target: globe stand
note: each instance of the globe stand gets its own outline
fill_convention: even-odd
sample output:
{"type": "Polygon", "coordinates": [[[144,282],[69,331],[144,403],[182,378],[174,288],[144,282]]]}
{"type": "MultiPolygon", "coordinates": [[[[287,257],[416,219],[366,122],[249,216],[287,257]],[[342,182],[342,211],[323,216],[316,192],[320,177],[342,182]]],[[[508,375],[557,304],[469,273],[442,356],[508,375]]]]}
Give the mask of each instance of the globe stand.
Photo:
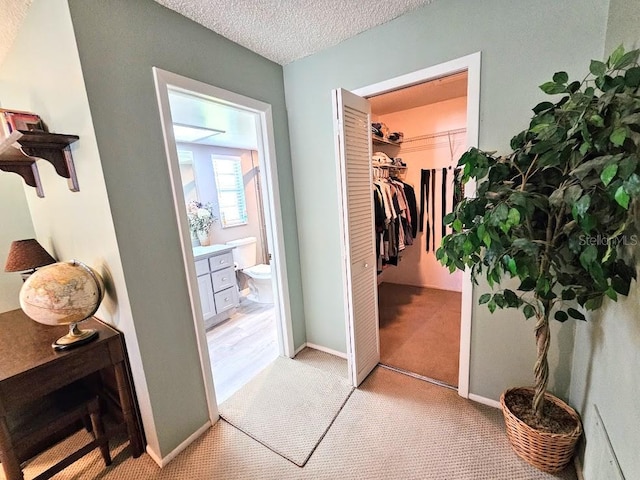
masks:
{"type": "Polygon", "coordinates": [[[76,323],[69,324],[69,333],[61,337],[52,344],[52,347],[56,350],[66,350],[80,346],[90,342],[98,337],[98,331],[94,329],[81,330],[76,323]]]}

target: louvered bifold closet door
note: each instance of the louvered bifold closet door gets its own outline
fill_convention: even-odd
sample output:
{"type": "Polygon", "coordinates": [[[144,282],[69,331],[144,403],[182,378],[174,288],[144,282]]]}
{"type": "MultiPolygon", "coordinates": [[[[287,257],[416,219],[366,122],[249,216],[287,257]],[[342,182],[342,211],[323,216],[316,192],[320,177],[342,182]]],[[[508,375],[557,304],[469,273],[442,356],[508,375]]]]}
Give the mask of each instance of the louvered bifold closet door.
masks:
{"type": "Polygon", "coordinates": [[[343,236],[345,256],[345,282],[350,347],[349,360],[350,377],[353,384],[357,387],[378,363],[380,358],[379,345],[376,263],[371,161],[371,137],[370,106],[368,101],[345,90],[334,90],[337,149],[340,176],[343,236]]]}

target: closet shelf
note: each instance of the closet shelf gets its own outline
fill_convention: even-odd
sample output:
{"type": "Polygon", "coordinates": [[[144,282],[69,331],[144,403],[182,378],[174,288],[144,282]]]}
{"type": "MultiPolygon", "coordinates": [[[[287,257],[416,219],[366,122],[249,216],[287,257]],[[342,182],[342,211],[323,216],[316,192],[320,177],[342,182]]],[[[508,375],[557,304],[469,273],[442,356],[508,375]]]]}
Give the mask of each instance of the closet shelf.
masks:
{"type": "Polygon", "coordinates": [[[38,197],[45,197],[36,163],[37,159],[41,158],[51,163],[54,167],[57,174],[67,179],[69,188],[73,192],[79,191],[78,183],[74,163],[69,146],[80,138],[75,135],[28,131],[14,131],[6,138],[0,142],[0,170],[16,173],[22,177],[26,184],[35,188],[38,197]]]}
{"type": "Polygon", "coordinates": [[[384,164],[374,165],[376,164],[372,165],[373,168],[392,169],[405,169],[408,167],[405,165],[398,165],[384,164]]]}
{"type": "Polygon", "coordinates": [[[371,139],[372,137],[372,142],[375,144],[387,145],[400,146],[402,142],[393,142],[383,138],[377,136],[372,134],[371,139]]]}

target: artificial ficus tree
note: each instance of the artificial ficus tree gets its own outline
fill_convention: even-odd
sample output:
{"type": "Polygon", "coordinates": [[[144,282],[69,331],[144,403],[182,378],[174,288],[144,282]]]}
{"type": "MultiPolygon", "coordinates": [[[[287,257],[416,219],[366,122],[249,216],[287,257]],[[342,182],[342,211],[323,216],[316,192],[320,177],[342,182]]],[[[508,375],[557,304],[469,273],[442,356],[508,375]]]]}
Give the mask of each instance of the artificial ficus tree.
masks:
{"type": "Polygon", "coordinates": [[[451,270],[470,268],[474,281],[483,276],[495,292],[483,294],[478,301],[494,312],[496,308],[520,308],[527,319],[534,317],[537,358],[534,369],[535,380],[534,409],[541,416],[548,379],[549,320],[554,318],[562,323],[568,319],[586,320],[579,307],[593,311],[601,306],[605,296],[615,301],[619,295],[628,295],[631,281],[637,277],[633,255],[621,256],[619,244],[637,244],[633,228],[635,200],[640,193],[640,69],[637,49],[626,53],[620,45],[605,62],[591,61],[589,74],[583,81],[570,81],[566,72],[557,72],[551,81],[539,86],[546,93],[558,97],[535,106],[529,127],[511,139],[511,154],[499,155],[472,148],[460,158],[462,182],[477,181],[476,197],[464,199],[444,220],[453,232],[443,238],[436,257],[451,270]],[[514,289],[499,287],[505,276],[520,285],[514,289]]]}

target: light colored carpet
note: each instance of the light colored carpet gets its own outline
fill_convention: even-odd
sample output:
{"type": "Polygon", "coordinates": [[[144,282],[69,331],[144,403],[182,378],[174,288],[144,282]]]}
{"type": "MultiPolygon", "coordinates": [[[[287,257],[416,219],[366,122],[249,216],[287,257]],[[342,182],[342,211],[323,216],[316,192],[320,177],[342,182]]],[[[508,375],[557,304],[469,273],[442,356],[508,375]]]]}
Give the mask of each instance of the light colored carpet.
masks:
{"type": "Polygon", "coordinates": [[[458,381],[461,312],[461,294],[457,292],[386,283],[379,285],[379,306],[381,363],[457,386],[458,381]]]}
{"type": "MultiPolygon", "coordinates": [[[[213,480],[415,480],[576,480],[573,466],[558,475],[545,474],[535,469],[516,456],[508,444],[500,411],[462,399],[455,392],[379,367],[351,396],[306,465],[300,468],[249,437],[222,419],[161,470],[146,454],[136,460],[131,458],[121,442],[112,447],[113,465],[105,469],[98,451],[92,452],[54,478],[69,480],[213,480]]],[[[47,458],[56,458],[44,453],[25,468],[25,478],[31,478],[44,469],[47,458]]],[[[72,448],[71,443],[85,441],[87,433],[83,431],[60,446],[61,450],[72,448]]],[[[312,354],[315,360],[327,354],[312,354]]]]}
{"type": "Polygon", "coordinates": [[[227,400],[220,405],[219,413],[226,421],[269,448],[299,466],[303,467],[347,400],[353,389],[345,379],[302,362],[282,357],[279,357],[227,400]]]}
{"type": "Polygon", "coordinates": [[[295,360],[303,363],[306,365],[312,366],[345,379],[348,379],[348,367],[346,359],[311,348],[305,348],[295,356],[295,360]]]}

